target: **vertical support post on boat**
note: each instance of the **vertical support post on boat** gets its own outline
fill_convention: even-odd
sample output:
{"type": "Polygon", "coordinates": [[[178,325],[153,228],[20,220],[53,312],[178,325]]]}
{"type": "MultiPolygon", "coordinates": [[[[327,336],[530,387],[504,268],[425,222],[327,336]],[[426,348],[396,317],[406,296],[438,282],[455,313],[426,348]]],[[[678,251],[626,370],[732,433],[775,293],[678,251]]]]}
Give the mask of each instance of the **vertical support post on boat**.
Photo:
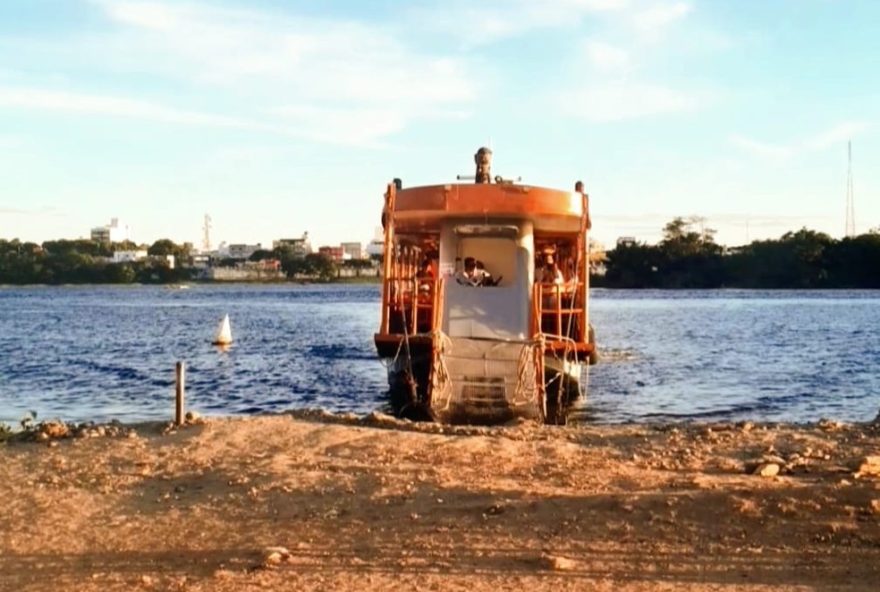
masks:
{"type": "Polygon", "coordinates": [[[443,278],[437,278],[433,280],[433,294],[432,331],[442,331],[442,313],[444,282],[443,278]]]}
{"type": "Polygon", "coordinates": [[[542,317],[541,304],[542,290],[540,282],[536,282],[533,287],[532,304],[532,335],[537,335],[541,330],[541,315],[542,317]]]}
{"type": "Polygon", "coordinates": [[[395,256],[393,245],[394,223],[394,208],[396,193],[396,185],[393,183],[389,183],[385,195],[385,206],[384,213],[385,227],[383,259],[383,301],[380,333],[386,334],[389,333],[389,312],[391,305],[391,286],[392,266],[395,256]]]}
{"type": "Polygon", "coordinates": [[[175,422],[178,426],[183,425],[185,418],[185,363],[179,360],[176,364],[176,369],[175,410],[175,422]]]}
{"type": "Polygon", "coordinates": [[[588,317],[590,272],[591,266],[589,240],[587,234],[591,227],[591,222],[589,214],[589,197],[581,186],[582,208],[581,231],[581,239],[584,243],[578,256],[583,256],[584,261],[579,271],[583,280],[583,285],[579,287],[579,294],[582,298],[580,317],[580,342],[589,342],[589,315],[588,317]]]}
{"type": "Polygon", "coordinates": [[[538,334],[537,339],[537,345],[534,349],[534,357],[533,361],[535,369],[537,404],[541,410],[544,421],[547,421],[547,400],[546,395],[545,372],[544,355],[545,357],[545,342],[543,334],[538,334]]]}
{"type": "Polygon", "coordinates": [[[418,333],[418,322],[419,300],[420,293],[419,290],[419,281],[417,277],[414,277],[412,281],[413,286],[412,299],[412,319],[411,326],[412,328],[411,333],[414,335],[418,333]]]}
{"type": "Polygon", "coordinates": [[[556,333],[561,336],[563,327],[562,318],[562,299],[561,301],[562,291],[561,293],[562,285],[560,284],[555,284],[556,308],[556,333]]]}

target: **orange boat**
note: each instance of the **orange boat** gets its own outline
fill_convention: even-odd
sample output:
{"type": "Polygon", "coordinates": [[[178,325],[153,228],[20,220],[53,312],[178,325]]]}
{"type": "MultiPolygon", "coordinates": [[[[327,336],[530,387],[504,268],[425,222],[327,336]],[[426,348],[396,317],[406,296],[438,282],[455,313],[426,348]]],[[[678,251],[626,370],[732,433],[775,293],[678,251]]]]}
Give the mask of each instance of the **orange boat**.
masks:
{"type": "Polygon", "coordinates": [[[551,423],[563,423],[571,403],[586,394],[585,366],[596,361],[596,349],[589,317],[589,265],[587,232],[590,228],[589,200],[579,181],[571,191],[529,186],[490,175],[491,151],[482,147],[477,153],[475,182],[403,188],[398,178],[387,186],[383,211],[384,249],[381,324],[375,339],[378,355],[387,362],[391,404],[397,415],[450,423],[499,423],[518,417],[536,418],[551,423]]]}

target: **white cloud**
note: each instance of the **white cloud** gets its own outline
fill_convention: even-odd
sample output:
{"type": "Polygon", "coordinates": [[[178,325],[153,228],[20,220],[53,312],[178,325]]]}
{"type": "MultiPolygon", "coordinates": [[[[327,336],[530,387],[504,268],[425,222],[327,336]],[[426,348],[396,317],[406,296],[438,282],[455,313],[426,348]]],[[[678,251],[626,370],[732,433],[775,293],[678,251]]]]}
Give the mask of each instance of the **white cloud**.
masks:
{"type": "Polygon", "coordinates": [[[691,12],[691,6],[687,3],[682,1],[669,4],[659,4],[634,14],[633,21],[636,30],[645,36],[650,37],[656,37],[660,35],[662,31],[691,12]]]}
{"type": "Polygon", "coordinates": [[[870,128],[870,123],[863,121],[845,121],[803,139],[785,144],[771,144],[749,138],[740,134],[733,134],[728,138],[732,144],[759,157],[782,159],[790,158],[808,151],[818,151],[834,146],[838,146],[864,132],[870,128]]]}
{"type": "Polygon", "coordinates": [[[595,41],[590,41],[585,44],[584,48],[588,61],[596,68],[603,71],[619,71],[626,68],[629,63],[629,53],[625,50],[616,46],[607,43],[595,41]]]}
{"type": "Polygon", "coordinates": [[[103,5],[107,12],[113,19],[123,23],[159,30],[169,30],[179,24],[178,16],[179,11],[155,2],[143,1],[99,1],[98,5],[103,5]]]}
{"type": "Polygon", "coordinates": [[[0,150],[11,150],[20,148],[26,144],[25,140],[21,136],[5,134],[0,134],[0,150]]]}
{"type": "Polygon", "coordinates": [[[816,150],[820,150],[834,145],[838,145],[859,135],[869,128],[869,123],[862,121],[851,121],[838,124],[829,129],[819,133],[807,139],[805,143],[806,147],[816,150]]]}
{"type": "MultiPolygon", "coordinates": [[[[327,143],[378,147],[382,138],[399,131],[418,117],[417,113],[390,108],[349,108],[337,106],[291,105],[275,108],[252,119],[237,118],[210,113],[186,110],[154,102],[124,97],[41,89],[0,87],[0,107],[126,118],[170,124],[236,129],[269,134],[277,134],[327,143]]],[[[446,119],[460,119],[468,116],[467,112],[448,111],[434,115],[446,119]]],[[[15,138],[0,136],[0,148],[18,145],[11,142],[15,138]]]]}
{"type": "Polygon", "coordinates": [[[449,113],[466,113],[482,87],[464,58],[422,51],[391,32],[387,25],[250,9],[235,9],[162,1],[93,0],[94,4],[115,27],[111,33],[82,40],[86,45],[86,59],[115,71],[135,71],[166,78],[166,82],[201,93],[211,91],[223,114],[180,113],[175,109],[137,103],[101,104],[90,112],[125,114],[172,122],[268,129],[266,115],[279,105],[294,105],[328,119],[325,126],[318,120],[288,116],[291,126],[283,132],[331,143],[375,144],[415,122],[447,118],[449,113]]]}
{"type": "Polygon", "coordinates": [[[474,98],[475,86],[461,60],[447,56],[425,55],[399,41],[379,27],[355,22],[299,16],[278,16],[262,12],[175,5],[157,2],[138,2],[134,19],[128,2],[105,0],[101,3],[108,17],[125,28],[111,43],[122,53],[135,53],[139,60],[149,56],[148,68],[170,70],[182,78],[197,77],[201,82],[238,88],[243,84],[265,84],[277,91],[320,99],[370,101],[393,101],[401,98],[436,103],[467,101],[474,98]],[[143,17],[155,13],[162,19],[143,17]],[[157,31],[157,20],[162,22],[161,31],[157,31]]]}
{"type": "Polygon", "coordinates": [[[766,158],[783,159],[789,158],[794,152],[791,146],[778,145],[762,142],[737,134],[732,134],[729,138],[731,143],[740,148],[757,156],[766,158]]]}
{"type": "Polygon", "coordinates": [[[546,0],[539,2],[532,0],[484,0],[475,4],[472,0],[451,0],[435,8],[410,10],[408,17],[410,21],[457,38],[467,45],[485,45],[507,38],[515,37],[537,29],[570,27],[577,26],[585,17],[593,15],[612,14],[627,7],[630,0],[546,0]]]}
{"type": "MultiPolygon", "coordinates": [[[[381,146],[381,139],[404,129],[410,122],[419,116],[415,113],[378,107],[374,108],[353,108],[321,106],[302,104],[300,105],[286,105],[273,110],[285,127],[296,129],[299,134],[314,140],[330,143],[338,143],[339,138],[344,138],[346,144],[364,146],[381,146]]],[[[458,119],[468,116],[462,112],[448,112],[434,116],[449,119],[458,119]]]]}
{"type": "Polygon", "coordinates": [[[618,81],[602,86],[592,87],[563,94],[560,99],[563,107],[569,114],[594,122],[609,122],[639,118],[658,114],[690,111],[699,107],[702,98],[697,94],[683,92],[659,85],[633,82],[618,81]]]}
{"type": "Polygon", "coordinates": [[[0,88],[0,106],[27,109],[45,110],[72,113],[104,115],[135,118],[165,123],[251,129],[271,129],[248,121],[220,115],[178,109],[151,102],[121,97],[29,88],[0,88]]]}

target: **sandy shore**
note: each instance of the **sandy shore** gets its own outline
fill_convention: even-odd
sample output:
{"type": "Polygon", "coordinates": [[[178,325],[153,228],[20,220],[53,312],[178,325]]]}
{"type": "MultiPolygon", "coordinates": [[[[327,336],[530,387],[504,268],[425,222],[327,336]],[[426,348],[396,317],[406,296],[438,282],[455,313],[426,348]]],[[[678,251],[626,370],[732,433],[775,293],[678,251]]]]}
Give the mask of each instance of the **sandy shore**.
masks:
{"type": "Polygon", "coordinates": [[[880,425],[765,426],[757,425],[547,427],[529,424],[500,428],[453,428],[402,423],[378,415],[367,419],[304,413],[244,419],[214,419],[168,432],[159,424],[128,426],[40,442],[8,442],[0,447],[0,590],[370,590],[393,589],[416,590],[722,590],[877,590],[880,585],[880,458],[880,425]]]}

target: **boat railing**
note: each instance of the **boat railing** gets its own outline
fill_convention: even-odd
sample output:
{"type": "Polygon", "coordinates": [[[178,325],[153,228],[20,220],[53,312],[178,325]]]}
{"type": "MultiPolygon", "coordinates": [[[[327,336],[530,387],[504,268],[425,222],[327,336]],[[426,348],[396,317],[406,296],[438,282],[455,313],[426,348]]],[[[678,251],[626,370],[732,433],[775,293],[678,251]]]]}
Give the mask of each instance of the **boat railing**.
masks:
{"type": "Polygon", "coordinates": [[[534,283],[533,302],[533,333],[540,333],[550,338],[554,337],[580,342],[584,341],[586,334],[584,330],[585,320],[585,283],[577,281],[571,281],[562,283],[552,283],[538,282],[534,283]]]}
{"type": "Polygon", "coordinates": [[[383,305],[387,311],[388,325],[384,328],[386,333],[412,335],[431,332],[438,324],[440,286],[442,282],[430,277],[418,277],[410,275],[392,276],[385,279],[386,286],[383,292],[385,299],[383,305]]]}

